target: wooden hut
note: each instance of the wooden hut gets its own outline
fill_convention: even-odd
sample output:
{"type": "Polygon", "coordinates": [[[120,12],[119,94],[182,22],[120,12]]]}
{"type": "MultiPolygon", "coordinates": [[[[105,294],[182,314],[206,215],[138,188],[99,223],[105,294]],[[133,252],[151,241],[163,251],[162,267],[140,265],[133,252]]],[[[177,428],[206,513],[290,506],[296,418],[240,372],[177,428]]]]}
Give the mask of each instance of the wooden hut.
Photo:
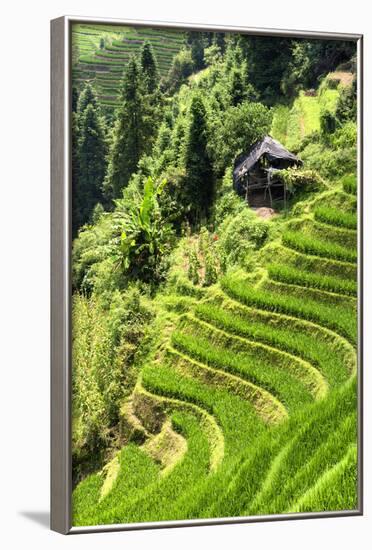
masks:
{"type": "Polygon", "coordinates": [[[270,201],[271,208],[273,204],[273,198],[282,198],[285,206],[286,200],[286,187],[278,176],[278,171],[292,166],[296,166],[302,164],[299,158],[288,150],[281,144],[270,136],[266,136],[251,147],[249,151],[237,157],[234,164],[233,179],[234,188],[239,194],[244,195],[247,202],[255,206],[260,206],[264,205],[268,197],[270,201]]]}

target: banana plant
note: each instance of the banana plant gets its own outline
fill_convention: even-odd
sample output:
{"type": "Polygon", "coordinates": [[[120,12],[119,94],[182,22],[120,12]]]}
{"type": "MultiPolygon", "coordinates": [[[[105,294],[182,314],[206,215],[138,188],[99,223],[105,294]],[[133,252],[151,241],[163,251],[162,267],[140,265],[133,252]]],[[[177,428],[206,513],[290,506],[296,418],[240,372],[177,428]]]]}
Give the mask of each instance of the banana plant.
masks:
{"type": "Polygon", "coordinates": [[[145,279],[149,279],[155,276],[160,263],[169,248],[169,241],[172,232],[170,226],[162,217],[159,201],[167,183],[165,179],[156,184],[150,176],[146,181],[144,185],[143,195],[138,206],[132,207],[128,215],[125,220],[120,239],[120,244],[119,261],[122,269],[128,272],[132,275],[145,279]]]}

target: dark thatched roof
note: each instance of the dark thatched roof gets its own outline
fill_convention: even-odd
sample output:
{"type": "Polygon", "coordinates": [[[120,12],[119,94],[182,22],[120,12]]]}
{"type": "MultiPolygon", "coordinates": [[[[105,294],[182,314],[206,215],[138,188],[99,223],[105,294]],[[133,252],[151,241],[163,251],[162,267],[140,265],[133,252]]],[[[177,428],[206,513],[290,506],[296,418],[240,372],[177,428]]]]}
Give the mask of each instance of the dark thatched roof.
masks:
{"type": "Polygon", "coordinates": [[[295,164],[301,162],[298,157],[289,151],[282,145],[271,137],[266,135],[263,139],[255,143],[248,152],[241,155],[236,159],[233,174],[234,182],[240,180],[257,162],[264,154],[270,163],[278,160],[283,160],[288,161],[289,164],[295,164]]]}

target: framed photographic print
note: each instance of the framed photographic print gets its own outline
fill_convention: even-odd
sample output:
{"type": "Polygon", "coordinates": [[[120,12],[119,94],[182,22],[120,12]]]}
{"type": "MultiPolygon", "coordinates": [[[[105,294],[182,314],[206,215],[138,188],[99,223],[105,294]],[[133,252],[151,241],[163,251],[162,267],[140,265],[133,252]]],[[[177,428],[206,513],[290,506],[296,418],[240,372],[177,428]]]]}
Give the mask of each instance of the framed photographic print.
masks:
{"type": "Polygon", "coordinates": [[[355,515],[362,513],[362,57],[361,35],[63,17],[52,21],[52,244],[51,529],[64,533],[355,515]]]}

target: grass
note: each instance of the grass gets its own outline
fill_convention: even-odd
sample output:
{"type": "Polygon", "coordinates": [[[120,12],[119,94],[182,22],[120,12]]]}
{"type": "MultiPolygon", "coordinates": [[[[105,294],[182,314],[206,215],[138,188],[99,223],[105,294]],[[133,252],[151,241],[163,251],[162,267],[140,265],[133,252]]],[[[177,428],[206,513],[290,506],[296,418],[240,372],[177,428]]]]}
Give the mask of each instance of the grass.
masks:
{"type": "Polygon", "coordinates": [[[303,136],[311,133],[315,131],[319,130],[319,122],[320,106],[320,102],[318,97],[307,96],[300,93],[298,100],[300,104],[300,108],[304,126],[304,131],[303,136]]]}
{"type": "Polygon", "coordinates": [[[357,181],[355,176],[353,175],[348,175],[343,177],[341,181],[343,188],[345,192],[352,195],[356,195],[357,193],[357,181]]]}
{"type": "Polygon", "coordinates": [[[288,114],[287,131],[287,138],[285,144],[289,149],[296,148],[304,137],[320,129],[320,107],[318,97],[307,96],[302,92],[295,100],[291,109],[288,114]]]}
{"type": "Polygon", "coordinates": [[[357,487],[357,449],[355,444],[351,444],[344,456],[337,464],[325,472],[303,496],[302,496],[289,512],[299,512],[339,510],[351,510],[356,509],[357,505],[356,497],[357,487]]]}
{"type": "Polygon", "coordinates": [[[179,371],[169,366],[146,367],[143,376],[143,384],[148,391],[152,392],[198,405],[214,416],[222,429],[225,441],[225,450],[227,454],[234,453],[238,448],[242,448],[250,440],[250,436],[244,428],[244,424],[251,425],[253,421],[258,422],[258,426],[263,426],[263,422],[259,419],[253,406],[245,399],[237,395],[231,394],[227,389],[204,383],[194,378],[181,375],[179,371]]]}
{"type": "Polygon", "coordinates": [[[342,189],[341,190],[338,185],[336,188],[322,193],[315,197],[311,204],[312,212],[319,206],[323,208],[326,203],[329,210],[337,210],[341,212],[350,213],[356,215],[357,207],[357,198],[354,196],[347,193],[342,189]]]}
{"type": "MultiPolygon", "coordinates": [[[[195,357],[214,367],[224,370],[240,371],[238,363],[246,364],[246,369],[242,369],[241,374],[244,378],[245,373],[254,383],[271,391],[276,395],[275,386],[276,371],[285,378],[289,385],[294,379],[303,386],[301,391],[309,392],[314,398],[323,397],[327,390],[327,386],[319,372],[306,361],[292,354],[288,351],[267,343],[241,338],[240,335],[232,332],[198,317],[187,317],[183,326],[182,343],[177,342],[176,345],[191,356],[195,357]]],[[[180,338],[178,331],[174,336],[180,338]]]]}
{"type": "Polygon", "coordinates": [[[93,514],[103,514],[114,505],[124,498],[128,498],[153,482],[158,478],[161,469],[154,462],[142,449],[133,444],[129,444],[120,451],[119,456],[120,468],[116,479],[114,482],[113,487],[101,501],[101,489],[104,482],[104,476],[99,474],[94,474],[86,478],[75,490],[73,496],[73,516],[75,525],[86,525],[86,516],[93,514]]]}
{"type": "MultiPolygon", "coordinates": [[[[172,414],[173,426],[187,439],[188,449],[184,457],[165,478],[157,477],[146,485],[142,484],[140,489],[131,494],[126,492],[127,480],[121,485],[116,485],[117,491],[109,493],[106,498],[92,509],[84,509],[74,517],[74,525],[93,525],[148,521],[151,517],[154,521],[160,517],[167,516],[167,506],[173,501],[199,478],[207,475],[209,468],[210,447],[207,436],[196,417],[186,413],[178,411],[172,414]]],[[[142,471],[138,469],[136,460],[133,464],[128,464],[128,471],[142,481],[143,476],[148,477],[148,470],[142,471]]],[[[146,456],[147,461],[151,460],[146,456]]]]}
{"type": "Polygon", "coordinates": [[[271,131],[270,133],[272,137],[282,143],[285,143],[287,138],[287,132],[289,111],[290,111],[289,107],[284,105],[280,105],[273,108],[273,117],[271,131]]]}
{"type": "Polygon", "coordinates": [[[299,232],[315,239],[319,239],[324,240],[326,235],[327,242],[332,243],[351,249],[355,250],[357,245],[357,235],[355,230],[340,226],[331,225],[320,220],[308,217],[306,217],[301,219],[292,221],[288,223],[288,229],[299,232]]]}
{"type": "Polygon", "coordinates": [[[286,297],[291,297],[316,304],[323,305],[329,308],[335,307],[347,311],[356,311],[356,299],[355,297],[310,287],[275,281],[269,278],[264,278],[264,279],[259,286],[260,290],[286,297]]]}
{"type": "Polygon", "coordinates": [[[114,59],[118,61],[124,61],[124,62],[128,61],[130,56],[125,52],[119,52],[113,53],[109,51],[103,50],[98,50],[93,54],[97,57],[100,57],[110,59],[108,60],[114,59]]]}
{"type": "Polygon", "coordinates": [[[327,241],[356,251],[357,245],[357,232],[352,228],[348,228],[340,226],[332,226],[316,220],[312,220],[312,223],[308,222],[308,225],[305,224],[305,228],[312,237],[322,239],[326,234],[327,241]]]}
{"type": "MultiPolygon", "coordinates": [[[[238,376],[250,382],[259,388],[261,387],[281,401],[289,411],[300,403],[311,400],[311,395],[302,382],[298,380],[288,364],[286,368],[270,363],[265,363],[253,354],[229,350],[223,347],[207,345],[209,341],[199,336],[196,341],[195,335],[189,335],[181,333],[174,333],[172,343],[176,348],[216,369],[219,369],[238,376]]],[[[252,398],[256,388],[252,388],[252,398]]],[[[301,371],[300,376],[304,374],[301,371]]]]}
{"type": "MultiPolygon", "coordinates": [[[[280,513],[284,510],[294,510],[306,486],[321,478],[323,474],[330,469],[343,451],[340,437],[334,437],[335,448],[333,452],[332,436],[342,434],[343,446],[355,442],[355,422],[346,419],[355,412],[356,387],[354,378],[351,383],[347,383],[326,399],[306,407],[291,417],[287,423],[277,427],[274,432],[260,438],[252,453],[235,468],[227,488],[210,507],[209,512],[212,518],[223,513],[227,516],[280,513]],[[326,450],[327,441],[331,448],[326,450]]],[[[356,505],[356,491],[352,492],[349,488],[345,509],[354,509],[356,505]]],[[[343,489],[343,480],[341,476],[335,476],[331,494],[336,494],[343,489]]],[[[321,499],[321,495],[312,499],[312,510],[317,510],[321,499]]]]}
{"type": "Polygon", "coordinates": [[[300,499],[306,489],[311,487],[316,483],[319,476],[319,466],[321,463],[323,469],[331,467],[341,458],[351,441],[356,440],[356,418],[354,412],[344,418],[344,420],[335,425],[334,431],[324,437],[324,442],[319,445],[314,453],[309,458],[304,467],[297,467],[297,471],[295,475],[284,481],[281,493],[276,495],[275,502],[275,510],[282,509],[290,511],[292,506],[300,499]],[[292,504],[288,505],[289,501],[292,504]]]}
{"type": "Polygon", "coordinates": [[[123,66],[123,61],[121,60],[103,59],[95,57],[91,54],[87,54],[89,55],[84,55],[79,57],[79,63],[82,63],[92,65],[92,66],[97,65],[103,65],[108,67],[116,65],[117,66],[123,66]]]}
{"type": "MultiPolygon", "coordinates": [[[[189,282],[182,267],[174,263],[167,283],[152,302],[158,318],[134,367],[132,389],[121,408],[120,438],[114,441],[122,449],[108,457],[108,464],[79,483],[73,494],[73,525],[91,525],[333,510],[356,508],[356,355],[357,333],[356,310],[356,201],[351,178],[343,178],[327,191],[304,201],[299,218],[274,219],[270,243],[255,253],[253,273],[230,271],[209,288],[201,288],[189,282]]],[[[108,72],[97,74],[95,83],[103,105],[114,106],[121,71],[127,55],[138,50],[145,38],[151,38],[163,71],[181,44],[180,33],[171,34],[165,30],[120,28],[105,38],[105,50],[98,50],[100,37],[110,29],[92,25],[80,26],[81,38],[80,56],[97,62],[104,61],[108,72]]],[[[291,108],[282,106],[275,108],[272,134],[289,147],[319,127],[320,110],[325,107],[333,112],[338,96],[338,90],[323,89],[315,98],[301,93],[291,108]]],[[[74,68],[74,79],[82,75],[80,64],[74,68]]]]}
{"type": "Polygon", "coordinates": [[[321,110],[324,109],[334,112],[336,107],[339,96],[339,89],[334,89],[324,88],[321,92],[314,96],[306,94],[302,91],[290,107],[279,105],[274,108],[272,125],[271,130],[271,135],[285,145],[290,150],[298,147],[302,139],[312,133],[320,130],[320,118],[321,110]]]}
{"type": "Polygon", "coordinates": [[[352,296],[356,296],[357,292],[357,286],[356,281],[338,278],[336,277],[316,274],[303,271],[288,266],[284,264],[272,264],[268,266],[269,276],[276,281],[324,290],[348,295],[352,296]]]}
{"type": "Polygon", "coordinates": [[[261,251],[261,258],[264,265],[272,263],[274,257],[277,263],[286,264],[304,271],[312,272],[328,276],[328,275],[346,279],[352,279],[356,280],[357,276],[357,266],[351,263],[332,259],[330,258],[307,255],[294,249],[283,246],[282,243],[275,242],[270,244],[261,251]]]}
{"type": "Polygon", "coordinates": [[[219,327],[229,332],[255,341],[269,344],[291,353],[308,361],[322,373],[332,388],[346,381],[351,371],[355,370],[355,359],[354,352],[347,347],[342,347],[337,336],[333,336],[325,329],[319,329],[309,323],[290,319],[280,315],[252,310],[231,302],[223,308],[218,305],[207,303],[198,305],[195,313],[198,317],[219,327]]]}
{"type": "Polygon", "coordinates": [[[328,305],[309,300],[305,301],[299,298],[284,294],[280,295],[273,292],[269,292],[253,288],[248,285],[243,281],[230,278],[226,276],[221,281],[221,285],[224,291],[230,296],[247,305],[278,313],[282,313],[309,320],[324,326],[339,333],[353,343],[356,343],[356,317],[354,311],[346,308],[334,305],[328,305]]]}
{"type": "MultiPolygon", "coordinates": [[[[327,416],[323,417],[328,424],[325,428],[323,433],[317,434],[315,425],[307,423],[297,429],[295,436],[282,448],[273,461],[264,482],[255,498],[249,507],[249,513],[253,515],[261,513],[264,509],[274,514],[279,510],[291,511],[292,507],[302,509],[301,502],[308,492],[313,491],[313,485],[316,485],[323,476],[320,472],[328,472],[335,462],[342,458],[351,441],[355,440],[356,434],[356,420],[355,412],[347,416],[343,421],[331,422],[327,416]],[[301,452],[297,451],[297,446],[301,446],[301,452]],[[312,446],[306,446],[311,440],[312,446]],[[296,472],[292,477],[289,472],[296,472]],[[329,431],[329,424],[333,426],[329,431]]],[[[317,504],[313,501],[311,510],[317,511],[317,504]]],[[[330,506],[327,510],[333,510],[330,506]]]]}
{"type": "Polygon", "coordinates": [[[306,254],[314,255],[352,263],[357,261],[357,251],[352,249],[348,249],[340,245],[323,240],[312,238],[294,231],[286,231],[282,237],[284,245],[306,254]]]}
{"type": "MultiPolygon", "coordinates": [[[[225,276],[221,282],[223,290],[239,302],[217,297],[217,302],[196,303],[207,295],[187,287],[183,295],[170,295],[161,302],[165,308],[182,319],[171,337],[172,346],[161,359],[142,368],[142,385],[156,403],[158,399],[172,422],[172,428],[187,440],[187,450],[163,476],[159,465],[140,447],[129,444],[120,452],[120,468],[102,499],[102,487],[105,481],[103,472],[88,476],[74,491],[74,525],[88,525],[260,514],[337,509],[352,509],[356,507],[355,474],[355,380],[347,381],[355,367],[353,347],[336,334],[311,322],[318,322],[335,330],[352,341],[355,337],[355,317],[350,308],[296,298],[285,293],[262,291],[235,277],[225,276]],[[290,418],[279,423],[267,423],[260,413],[266,399],[254,402],[245,384],[253,384],[269,392],[284,403],[290,413],[290,418]],[[222,435],[223,453],[217,467],[210,466],[217,436],[203,420],[203,414],[214,420],[222,435]],[[313,401],[318,389],[323,387],[322,399],[313,401]]],[[[321,276],[282,265],[269,266],[270,276],[320,286],[321,276]]],[[[346,291],[349,280],[329,276],[326,285],[339,285],[346,291]]],[[[139,401],[137,414],[144,410],[139,401]]],[[[150,408],[146,414],[153,415],[150,408]]]]}
{"type": "MultiPolygon", "coordinates": [[[[89,79],[98,82],[101,78],[101,69],[105,69],[105,79],[117,78],[116,73],[118,69],[122,74],[125,69],[126,65],[132,54],[139,54],[143,44],[147,39],[152,44],[155,55],[156,55],[161,76],[165,76],[169,71],[173,58],[183,46],[184,36],[183,31],[169,31],[165,29],[147,28],[137,28],[126,26],[120,26],[73,24],[72,37],[73,50],[72,54],[73,64],[73,82],[80,89],[84,80],[89,79]],[[101,37],[104,41],[104,48],[100,48],[101,37]],[[89,76],[86,75],[89,68],[89,76]]],[[[101,105],[111,107],[116,105],[115,101],[118,97],[119,90],[112,86],[109,92],[98,89],[98,98],[101,105]],[[104,97],[110,95],[110,99],[104,97]]]]}
{"type": "Polygon", "coordinates": [[[338,89],[326,88],[319,93],[319,97],[318,101],[321,109],[325,109],[331,112],[331,113],[335,113],[337,106],[338,99],[340,94],[338,89]]]}
{"type": "Polygon", "coordinates": [[[314,214],[315,219],[326,224],[333,226],[346,228],[351,229],[357,229],[357,218],[355,214],[343,212],[337,209],[328,208],[319,206],[315,209],[314,214]]]}
{"type": "Polygon", "coordinates": [[[235,374],[230,373],[228,369],[218,369],[205,363],[193,358],[176,348],[169,348],[167,351],[167,358],[172,361],[172,365],[180,374],[217,388],[224,387],[232,394],[237,396],[248,402],[261,420],[268,425],[276,424],[284,420],[287,416],[287,411],[285,407],[273,394],[235,374]]]}

